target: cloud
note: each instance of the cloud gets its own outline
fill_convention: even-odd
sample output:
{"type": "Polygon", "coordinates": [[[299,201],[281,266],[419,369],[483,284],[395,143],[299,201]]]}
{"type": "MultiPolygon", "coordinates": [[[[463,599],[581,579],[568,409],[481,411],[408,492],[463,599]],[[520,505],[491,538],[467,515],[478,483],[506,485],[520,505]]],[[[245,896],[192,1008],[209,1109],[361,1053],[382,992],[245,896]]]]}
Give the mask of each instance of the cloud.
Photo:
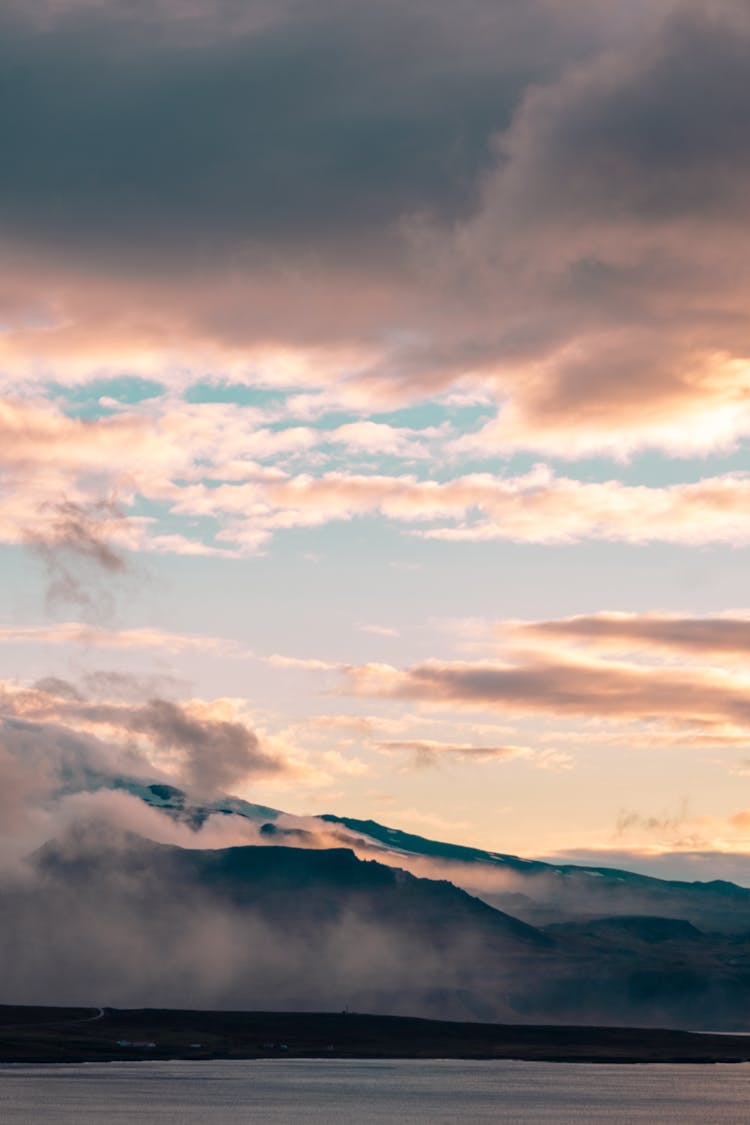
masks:
{"type": "Polygon", "coordinates": [[[143,684],[131,685],[131,677],[98,675],[87,679],[84,687],[99,693],[95,699],[62,680],[44,679],[31,688],[7,682],[0,685],[0,708],[11,723],[23,722],[29,743],[45,748],[51,739],[56,746],[70,746],[78,763],[86,761],[86,769],[113,774],[133,772],[141,777],[153,771],[196,793],[207,796],[246,784],[250,778],[283,776],[289,767],[275,744],[260,738],[248,723],[238,716],[236,707],[229,701],[173,700],[154,698],[143,701],[143,684]]]}
{"type": "Polygon", "coordinates": [[[380,741],[374,744],[380,750],[412,753],[417,764],[424,766],[436,764],[441,757],[454,757],[477,761],[500,759],[504,760],[533,757],[534,751],[529,748],[521,746],[486,746],[467,744],[449,743],[431,739],[400,740],[380,741]]]}
{"type": "Polygon", "coordinates": [[[679,810],[673,814],[647,815],[632,811],[623,811],[618,815],[615,828],[615,836],[619,838],[630,834],[637,835],[670,837],[675,847],[680,836],[688,835],[699,821],[690,814],[687,801],[684,800],[679,810]]]}
{"type": "Polygon", "coordinates": [[[602,613],[545,621],[513,623],[500,629],[521,641],[558,644],[579,643],[594,649],[630,651],[706,659],[719,657],[746,658],[750,650],[750,618],[737,612],[710,617],[702,617],[662,613],[602,613]]]}
{"type": "Polygon", "coordinates": [[[489,513],[490,518],[429,529],[422,533],[425,537],[453,541],[514,540],[524,542],[570,542],[591,538],[633,543],[666,542],[691,545],[713,542],[745,543],[739,505],[749,485],[743,474],[730,474],[667,487],[629,486],[613,480],[594,484],[555,475],[541,467],[524,477],[477,481],[476,507],[489,513]]]}
{"type": "MultiPolygon", "coordinates": [[[[100,671],[75,683],[49,676],[31,685],[9,680],[0,682],[0,879],[9,872],[22,876],[25,859],[47,840],[94,821],[105,824],[109,834],[121,830],[190,849],[285,842],[260,835],[256,823],[219,813],[195,823],[174,821],[169,813],[150,808],[127,793],[109,788],[124,779],[175,786],[187,793],[187,804],[204,805],[233,791],[247,792],[263,785],[292,787],[297,797],[342,777],[360,778],[371,767],[353,754],[329,746],[311,753],[298,744],[288,731],[273,735],[250,717],[244,702],[236,700],[169,699],[147,695],[158,686],[154,679],[100,671]]],[[[342,846],[339,839],[324,846],[342,846]]]]}
{"type": "Polygon", "coordinates": [[[576,660],[560,655],[539,653],[513,663],[496,661],[446,662],[435,660],[403,670],[382,663],[350,667],[345,674],[346,690],[356,695],[413,700],[442,708],[485,708],[499,713],[596,719],[614,723],[648,723],[675,729],[694,728],[710,733],[714,727],[720,737],[724,727],[750,733],[750,681],[739,672],[733,675],[712,669],[658,667],[615,661],[576,660]]]}
{"type": "Polygon", "coordinates": [[[28,531],[27,543],[43,562],[48,578],[47,598],[48,606],[74,604],[85,614],[100,616],[111,600],[111,580],[127,570],[126,556],[112,545],[113,532],[124,520],[124,516],[114,501],[97,501],[84,505],[68,500],[44,504],[43,530],[28,531]]]}
{"type": "Polygon", "coordinates": [[[308,10],[289,3],[214,4],[192,4],[192,21],[174,4],[163,4],[152,11],[117,3],[58,13],[53,36],[39,31],[17,9],[5,23],[5,53],[26,62],[26,74],[15,79],[19,95],[33,81],[38,95],[33,105],[21,100],[22,116],[11,136],[14,176],[4,189],[4,203],[25,235],[43,234],[66,250],[85,234],[84,251],[124,248],[115,221],[124,223],[133,242],[128,261],[146,260],[156,251],[176,262],[197,252],[195,232],[200,231],[204,261],[216,265],[215,253],[230,253],[240,267],[271,244],[312,244],[330,251],[342,233],[383,232],[389,222],[429,200],[442,211],[455,214],[466,199],[465,166],[449,162],[452,145],[474,169],[481,163],[488,124],[506,120],[513,91],[497,99],[508,79],[493,70],[491,52],[478,33],[466,28],[461,39],[478,50],[460,60],[452,82],[448,64],[449,36],[464,25],[448,9],[414,14],[380,3],[350,11],[333,2],[308,10]],[[482,101],[473,120],[457,121],[452,111],[456,94],[482,101]],[[414,48],[422,35],[434,48],[437,67],[416,63],[414,48]],[[68,189],[55,214],[44,215],[43,205],[62,185],[68,189]],[[67,126],[66,162],[60,166],[61,142],[54,130],[63,121],[67,126]],[[21,143],[32,125],[41,142],[33,154],[21,143]],[[94,133],[101,144],[93,165],[85,146],[94,133]],[[79,99],[95,93],[99,100],[83,116],[79,99]],[[186,44],[183,34],[191,25],[204,33],[186,44]],[[53,181],[45,187],[33,175],[47,172],[53,181]],[[76,66],[82,56],[89,57],[89,71],[76,66]]]}
{"type": "Polygon", "coordinates": [[[7,733],[3,732],[3,736],[0,742],[0,820],[3,838],[14,834],[25,827],[28,800],[49,785],[50,779],[45,763],[37,763],[14,753],[9,746],[7,733]]]}
{"type": "Polygon", "coordinates": [[[261,747],[255,733],[242,723],[198,715],[171,701],[156,699],[117,716],[119,723],[137,734],[145,734],[157,748],[176,752],[184,763],[190,785],[202,792],[224,791],[245,780],[254,773],[273,773],[283,771],[282,763],[261,747]]]}
{"type": "MultiPolygon", "coordinates": [[[[16,267],[5,300],[16,336],[7,354],[45,353],[52,336],[57,353],[109,360],[121,349],[164,357],[181,348],[196,357],[201,343],[231,352],[236,345],[374,342],[391,320],[397,324],[403,251],[396,227],[401,216],[424,206],[450,217],[468,208],[474,173],[487,161],[486,136],[507,120],[515,92],[484,38],[446,9],[427,14],[380,3],[349,10],[334,2],[307,9],[296,4],[256,2],[247,5],[195,3],[188,18],[178,5],[162,4],[152,10],[121,4],[59,5],[12,6],[3,16],[3,58],[19,111],[4,139],[11,175],[0,192],[4,244],[16,267]],[[434,51],[432,64],[423,54],[428,43],[434,51]],[[473,113],[455,113],[462,101],[473,113]]],[[[497,21],[509,28],[518,20],[510,13],[497,21]]],[[[506,53],[517,69],[518,50],[506,53]]]]}
{"type": "Polygon", "coordinates": [[[250,551],[259,549],[274,534],[289,528],[321,526],[336,520],[379,515],[398,523],[415,525],[415,532],[426,538],[459,541],[504,540],[535,543],[555,543],[597,539],[632,543],[667,542],[682,544],[724,543],[745,544],[749,534],[743,517],[750,493],[750,482],[744,474],[732,473],[684,484],[665,486],[629,486],[614,480],[592,483],[555,475],[549,468],[541,465],[515,478],[477,472],[442,481],[419,479],[412,475],[358,474],[336,471],[317,476],[280,474],[275,478],[209,488],[197,483],[172,492],[174,511],[188,516],[223,516],[224,526],[217,538],[250,551]]]}
{"type": "Polygon", "coordinates": [[[39,755],[54,762],[53,775],[85,789],[92,776],[129,777],[166,782],[185,790],[199,803],[227,793],[256,794],[261,788],[272,795],[264,801],[284,800],[290,790],[301,800],[340,777],[361,777],[371,766],[355,754],[347,742],[331,745],[330,738],[316,740],[314,720],[289,725],[274,714],[252,707],[247,699],[221,697],[209,699],[187,696],[185,684],[164,675],[134,675],[101,669],[80,678],[75,684],[52,675],[32,683],[0,679],[0,721],[24,731],[32,761],[39,755]]]}
{"type": "MultiPolygon", "coordinates": [[[[746,266],[747,192],[750,152],[742,124],[747,111],[742,62],[750,36],[746,10],[740,4],[710,5],[676,3],[666,21],[659,10],[641,25],[641,35],[571,64],[557,79],[527,87],[509,128],[496,137],[497,167],[484,177],[479,209],[451,238],[424,235],[425,255],[443,266],[448,283],[468,287],[483,320],[477,367],[493,378],[505,401],[495,421],[458,443],[463,452],[545,448],[565,458],[603,451],[620,458],[648,444],[681,454],[725,447],[747,432],[746,374],[747,334],[744,312],[750,280],[746,266]],[[493,335],[488,322],[493,311],[499,327],[493,335]]],[[[471,361],[467,343],[452,362],[471,361]]]]}
{"type": "Polygon", "coordinates": [[[351,453],[375,454],[410,459],[426,459],[430,454],[424,439],[435,438],[439,433],[434,427],[420,431],[405,427],[398,427],[388,424],[366,420],[342,424],[325,437],[330,441],[343,444],[351,453]]]}
{"type": "Polygon", "coordinates": [[[32,690],[4,682],[0,687],[0,872],[22,873],[26,857],[68,823],[71,810],[65,807],[65,794],[73,790],[90,788],[95,778],[125,776],[160,781],[169,781],[168,776],[133,747],[104,740],[59,719],[58,710],[81,705],[81,696],[65,682],[49,680],[32,690]]]}
{"type": "Polygon", "coordinates": [[[545,862],[597,868],[602,867],[633,872],[651,877],[670,880],[710,882],[719,878],[746,887],[750,887],[750,852],[736,848],[721,850],[708,847],[680,850],[616,847],[603,846],[590,848],[571,848],[537,857],[545,862]]]}
{"type": "Polygon", "coordinates": [[[69,501],[64,501],[54,505],[53,524],[45,541],[35,545],[40,551],[55,552],[68,552],[92,563],[110,573],[120,573],[125,567],[125,561],[104,538],[109,522],[118,522],[122,517],[115,504],[101,502],[88,511],[79,505],[69,501]]]}
{"type": "Polygon", "coordinates": [[[151,627],[141,627],[118,629],[90,625],[78,622],[62,622],[51,626],[0,626],[0,643],[54,645],[79,644],[98,649],[156,649],[174,653],[208,651],[231,657],[241,657],[251,655],[240,644],[228,639],[206,635],[178,633],[151,627]]]}
{"type": "MultiPolygon", "coordinates": [[[[418,768],[437,766],[453,761],[468,765],[492,762],[522,761],[533,768],[560,772],[574,767],[574,757],[567,749],[551,746],[552,736],[541,734],[533,744],[514,741],[528,734],[521,734],[513,725],[471,721],[465,715],[457,719],[426,715],[423,710],[413,714],[401,709],[395,714],[329,714],[309,715],[291,728],[314,746],[320,739],[327,748],[332,743],[348,750],[357,745],[376,755],[407,756],[408,766],[418,768]]],[[[573,741],[563,731],[560,742],[573,741]]]]}
{"type": "MultiPolygon", "coordinates": [[[[747,473],[733,472],[670,485],[629,485],[615,479],[585,482],[541,464],[520,474],[449,471],[439,480],[380,466],[368,472],[328,467],[331,431],[294,427],[271,431],[262,412],[230,403],[191,404],[166,394],[129,408],[124,413],[85,422],[66,416],[59,407],[33,399],[0,402],[0,473],[6,485],[0,500],[0,541],[34,545],[50,571],[51,599],[72,602],[93,617],[104,595],[99,578],[122,580],[126,556],[139,550],[234,557],[263,550],[275,536],[293,528],[314,528],[344,519],[382,517],[426,538],[453,541],[505,540],[528,543],[569,543],[593,539],[630,543],[664,542],[685,545],[720,543],[742,545],[748,542],[746,514],[750,490],[747,473]],[[308,459],[302,472],[288,461],[299,453],[308,459]],[[137,508],[146,500],[153,514],[144,517],[137,508]]],[[[415,441],[421,448],[437,448],[434,432],[406,427],[400,454],[409,461],[415,441]]],[[[389,435],[400,435],[398,427],[385,427],[389,435]]],[[[387,442],[379,455],[389,456],[387,442]]]]}
{"type": "Polygon", "coordinates": [[[356,627],[363,632],[378,636],[389,637],[396,637],[400,636],[399,630],[393,627],[374,624],[360,624],[356,627]]]}
{"type": "Polygon", "coordinates": [[[341,666],[339,664],[328,662],[315,658],[300,658],[278,654],[274,654],[269,657],[265,658],[267,663],[275,667],[289,669],[298,669],[314,671],[335,671],[339,670],[341,666]]]}
{"type": "Polygon", "coordinates": [[[422,768],[434,766],[445,760],[455,759],[471,762],[506,761],[523,760],[539,769],[557,772],[572,769],[575,762],[571,754],[551,748],[537,748],[529,746],[508,744],[491,746],[472,743],[452,743],[435,739],[415,738],[409,739],[373,741],[376,750],[387,752],[403,752],[411,755],[415,766],[422,768]]]}
{"type": "MultiPolygon", "coordinates": [[[[750,432],[746,387],[748,108],[744,70],[750,27],[740,2],[703,4],[687,0],[563,4],[552,0],[415,9],[379,0],[371,5],[232,3],[130,5],[50,2],[4,6],[0,60],[17,113],[3,136],[8,173],[0,189],[0,245],[12,268],[0,294],[0,362],[10,386],[54,370],[78,379],[101,368],[159,371],[171,385],[184,384],[186,370],[258,373],[260,363],[296,375],[300,388],[323,387],[365,410],[444,392],[488,393],[499,416],[453,446],[454,453],[487,456],[527,447],[570,457],[602,449],[619,458],[647,445],[682,453],[723,449],[750,432]]],[[[421,457],[419,445],[368,418],[343,424],[338,437],[350,446],[421,457]]]]}

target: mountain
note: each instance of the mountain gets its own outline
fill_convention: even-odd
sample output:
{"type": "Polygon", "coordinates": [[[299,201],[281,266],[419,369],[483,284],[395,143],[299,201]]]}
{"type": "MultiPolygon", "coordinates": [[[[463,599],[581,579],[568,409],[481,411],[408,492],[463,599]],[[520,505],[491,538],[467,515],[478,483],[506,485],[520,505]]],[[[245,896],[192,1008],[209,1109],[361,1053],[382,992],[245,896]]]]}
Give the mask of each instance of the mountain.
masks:
{"type": "Polygon", "coordinates": [[[0,998],[6,1002],[95,1003],[111,1005],[312,1010],[354,1009],[387,1013],[443,1014],[474,1019],[511,1016],[513,1008],[506,998],[516,976],[554,955],[555,939],[487,905],[448,882],[415,878],[406,872],[358,858],[348,849],[311,850],[259,845],[215,850],[174,848],[98,825],[77,829],[45,845],[30,860],[33,878],[0,892],[0,998]]]}
{"type": "Polygon", "coordinates": [[[314,849],[272,845],[209,850],[164,846],[101,824],[75,827],[31,856],[27,878],[0,887],[0,1002],[312,1011],[348,1010],[508,1022],[744,1029],[750,1007],[750,938],[705,933],[683,920],[637,916],[533,928],[444,880],[418,878],[401,869],[359,857],[346,848],[314,849]]]}
{"type": "Polygon", "coordinates": [[[566,921],[580,922],[612,915],[651,915],[683,919],[702,929],[730,934],[750,933],[750,890],[722,880],[689,882],[656,878],[614,868],[552,864],[474,848],[442,843],[381,825],[376,822],[326,814],[320,820],[344,828],[409,861],[410,856],[430,861],[431,872],[440,873],[489,902],[537,926],[566,921]]]}
{"type": "Polygon", "coordinates": [[[194,804],[184,791],[174,786],[160,782],[151,782],[125,777],[110,777],[106,775],[89,773],[86,779],[86,788],[92,791],[104,789],[127,792],[153,807],[166,812],[174,818],[197,829],[212,815],[236,815],[248,820],[261,823],[272,822],[283,813],[267,806],[253,804],[237,797],[225,795],[213,801],[194,804]]]}
{"type": "Polygon", "coordinates": [[[94,778],[88,786],[126,791],[194,832],[195,847],[175,847],[116,830],[111,824],[77,824],[29,858],[26,876],[0,880],[0,1002],[323,1011],[352,1010],[446,1018],[510,1022],[746,1029],[750,1007],[750,891],[729,883],[661,880],[614,869],[552,864],[434,841],[371,821],[328,815],[303,819],[229,796],[201,803],[171,785],[125,778],[94,778]],[[214,850],[200,847],[209,818],[234,818],[248,845],[214,850]]]}
{"type": "Polygon", "coordinates": [[[688,882],[662,879],[615,868],[550,863],[425,838],[371,821],[327,814],[302,821],[279,810],[229,796],[207,803],[193,804],[177,786],[134,781],[130,778],[110,778],[99,783],[128,792],[196,829],[211,816],[238,816],[259,826],[261,836],[270,843],[313,848],[331,845],[332,834],[337,844],[353,848],[357,854],[404,867],[415,873],[445,878],[491,905],[535,926],[624,915],[681,918],[702,929],[725,934],[750,934],[750,889],[722,880],[688,882]],[[309,822],[316,819],[326,839],[319,839],[309,822]]]}
{"type": "Polygon", "coordinates": [[[705,931],[739,935],[750,932],[750,890],[722,880],[689,882],[656,878],[614,868],[566,864],[558,865],[497,852],[436,841],[367,820],[329,814],[303,820],[280,811],[229,796],[207,803],[195,804],[177,787],[122,778],[100,779],[96,785],[124,790],[196,829],[212,815],[237,816],[259,827],[260,837],[269,843],[315,848],[337,845],[352,848],[360,857],[372,858],[410,870],[414,874],[447,879],[492,906],[537,927],[566,922],[584,922],[605,917],[643,915],[682,919],[705,931]],[[312,821],[320,824],[320,835],[310,826],[312,821]]]}
{"type": "Polygon", "coordinates": [[[318,925],[354,909],[374,924],[395,918],[401,926],[442,930],[461,924],[494,939],[547,948],[553,941],[534,928],[493,908],[448,882],[416,878],[404,871],[358,859],[350,849],[316,851],[274,846],[247,846],[218,849],[190,849],[158,844],[126,832],[114,845],[101,840],[97,828],[44,846],[34,857],[35,867],[45,878],[48,889],[60,883],[69,886],[82,882],[104,894],[112,878],[137,882],[147,874],[150,882],[157,879],[162,898],[166,887],[184,886],[236,908],[261,907],[265,916],[275,924],[318,925]]]}

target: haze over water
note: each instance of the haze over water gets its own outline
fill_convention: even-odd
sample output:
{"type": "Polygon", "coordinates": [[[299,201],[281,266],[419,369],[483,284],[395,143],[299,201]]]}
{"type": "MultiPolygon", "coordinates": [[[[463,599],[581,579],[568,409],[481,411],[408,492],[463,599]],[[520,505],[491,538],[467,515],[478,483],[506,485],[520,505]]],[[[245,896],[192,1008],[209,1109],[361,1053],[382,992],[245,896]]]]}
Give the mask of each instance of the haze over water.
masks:
{"type": "Polygon", "coordinates": [[[657,1122],[661,1125],[746,1124],[750,1094],[750,1065],[681,1066],[573,1065],[516,1062],[410,1061],[273,1061],[250,1062],[91,1064],[80,1066],[7,1067],[0,1071],[0,1119],[6,1125],[78,1125],[83,1122],[146,1122],[162,1125],[261,1123],[275,1125],[296,1125],[301,1119],[310,1125],[374,1125],[388,1121],[416,1125],[458,1121],[569,1125],[657,1122]]]}

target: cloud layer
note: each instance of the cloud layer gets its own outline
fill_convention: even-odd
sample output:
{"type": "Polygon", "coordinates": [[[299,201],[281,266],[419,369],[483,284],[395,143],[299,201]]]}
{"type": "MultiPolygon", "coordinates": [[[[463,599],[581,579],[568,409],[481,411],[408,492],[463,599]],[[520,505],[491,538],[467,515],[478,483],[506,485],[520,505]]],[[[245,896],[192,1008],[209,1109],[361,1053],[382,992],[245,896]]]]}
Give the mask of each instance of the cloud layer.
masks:
{"type": "Polygon", "coordinates": [[[490,623],[473,643],[491,654],[473,661],[431,660],[402,669],[385,663],[343,667],[345,691],[364,696],[417,701],[429,709],[484,709],[504,715],[565,723],[584,719],[584,726],[561,736],[581,744],[618,742],[617,728],[630,728],[630,733],[620,739],[621,745],[744,747],[750,737],[750,683],[744,661],[748,642],[748,617],[738,613],[714,619],[665,614],[604,614],[547,621],[490,623]]]}
{"type": "Polygon", "coordinates": [[[747,434],[747,146],[745,69],[750,23],[742,3],[689,0],[568,5],[546,0],[517,5],[474,0],[459,13],[442,3],[408,11],[383,0],[368,6],[200,3],[189,6],[70,3],[5,6],[1,61],[14,111],[2,124],[8,172],[0,190],[0,241],[11,269],[0,297],[0,364],[10,376],[144,369],[184,383],[186,369],[257,373],[264,360],[287,374],[306,368],[305,383],[371,407],[416,400],[455,387],[481,387],[497,405],[498,416],[462,439],[464,451],[490,456],[526,447],[566,456],[600,450],[621,456],[646,444],[678,452],[722,448],[747,434]]]}
{"type": "Polygon", "coordinates": [[[348,423],[330,430],[298,427],[271,430],[255,410],[223,404],[197,406],[171,401],[122,410],[113,416],[83,421],[41,402],[8,401],[0,410],[0,471],[6,487],[0,499],[0,539],[33,545],[49,570],[51,598],[85,609],[95,595],[72,571],[103,569],[110,576],[126,569],[123,552],[131,550],[223,555],[251,553],[266,546],[274,535],[295,528],[316,528],[336,521],[381,516],[423,537],[453,541],[503,540],[545,544],[598,539],[624,543],[725,544],[746,545],[750,538],[747,514],[750,480],[745,472],[732,472],[671,485],[628,484],[615,479],[580,480],[541,464],[524,473],[462,472],[450,463],[439,479],[415,473],[412,467],[437,454],[446,436],[442,428],[406,429],[382,423],[348,423]],[[370,460],[359,472],[353,464],[358,454],[370,460]],[[135,514],[143,500],[155,514],[135,514]]]}

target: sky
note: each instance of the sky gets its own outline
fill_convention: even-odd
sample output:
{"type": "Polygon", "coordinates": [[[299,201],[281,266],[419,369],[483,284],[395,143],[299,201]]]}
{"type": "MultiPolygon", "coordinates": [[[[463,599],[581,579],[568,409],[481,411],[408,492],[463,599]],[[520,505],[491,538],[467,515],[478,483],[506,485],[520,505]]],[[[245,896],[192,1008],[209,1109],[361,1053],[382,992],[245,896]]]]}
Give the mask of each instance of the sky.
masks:
{"type": "Polygon", "coordinates": [[[333,811],[499,852],[612,863],[681,877],[750,879],[750,518],[750,134],[750,12],[742,0],[475,0],[398,4],[388,0],[6,0],[0,13],[0,250],[0,759],[5,815],[48,774],[48,747],[105,746],[114,768],[172,780],[201,795],[228,792],[300,815],[333,811]]]}

